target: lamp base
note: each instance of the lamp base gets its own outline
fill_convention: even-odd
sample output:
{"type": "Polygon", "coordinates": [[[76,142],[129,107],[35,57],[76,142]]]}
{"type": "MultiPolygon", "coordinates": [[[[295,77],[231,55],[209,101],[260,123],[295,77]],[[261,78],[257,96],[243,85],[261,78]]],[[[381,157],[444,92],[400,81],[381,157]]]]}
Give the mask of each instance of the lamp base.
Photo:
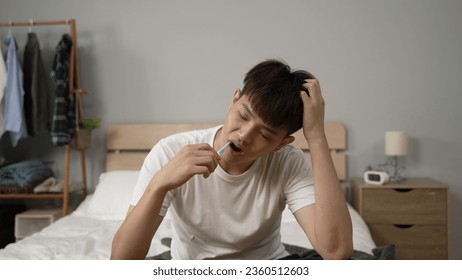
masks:
{"type": "Polygon", "coordinates": [[[405,178],[401,176],[402,171],[406,168],[403,166],[399,166],[398,164],[398,160],[397,156],[390,156],[384,164],[379,165],[382,169],[389,173],[390,177],[388,182],[395,183],[401,182],[405,180],[405,178]],[[388,169],[391,169],[391,172],[388,171],[388,169]]]}

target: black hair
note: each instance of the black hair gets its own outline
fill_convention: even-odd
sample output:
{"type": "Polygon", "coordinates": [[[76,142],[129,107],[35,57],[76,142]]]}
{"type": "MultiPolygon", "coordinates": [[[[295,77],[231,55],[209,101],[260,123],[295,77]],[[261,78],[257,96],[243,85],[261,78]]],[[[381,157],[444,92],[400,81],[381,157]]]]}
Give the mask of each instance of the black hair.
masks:
{"type": "Polygon", "coordinates": [[[307,71],[301,70],[292,71],[290,67],[282,61],[271,59],[262,62],[253,67],[246,75],[244,79],[244,85],[242,91],[242,95],[248,97],[254,112],[267,124],[273,127],[287,130],[288,134],[292,134],[302,127],[303,111],[303,104],[300,95],[301,90],[309,93],[303,85],[306,79],[314,79],[315,77],[307,71]]]}

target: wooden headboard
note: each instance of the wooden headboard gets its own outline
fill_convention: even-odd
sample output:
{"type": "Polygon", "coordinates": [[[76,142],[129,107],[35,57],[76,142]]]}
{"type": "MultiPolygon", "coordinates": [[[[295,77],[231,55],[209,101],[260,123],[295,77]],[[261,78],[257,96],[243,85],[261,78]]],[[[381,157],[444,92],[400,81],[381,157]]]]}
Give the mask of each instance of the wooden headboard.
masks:
{"type": "MultiPolygon", "coordinates": [[[[108,127],[106,135],[106,146],[107,150],[106,163],[106,170],[136,170],[140,169],[146,155],[159,140],[175,133],[208,128],[216,126],[218,124],[206,123],[199,123],[197,124],[116,124],[108,127]]],[[[334,163],[339,179],[346,180],[346,156],[342,151],[346,149],[346,129],[341,123],[325,122],[325,128],[326,134],[334,163]]],[[[309,149],[301,130],[294,134],[296,139],[293,145],[303,149],[309,157],[309,149]]]]}

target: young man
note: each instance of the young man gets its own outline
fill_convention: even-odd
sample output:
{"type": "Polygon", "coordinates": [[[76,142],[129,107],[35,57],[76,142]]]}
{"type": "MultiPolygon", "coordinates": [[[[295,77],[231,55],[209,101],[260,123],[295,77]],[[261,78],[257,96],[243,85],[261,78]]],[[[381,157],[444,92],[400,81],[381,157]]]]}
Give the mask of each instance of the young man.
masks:
{"type": "Polygon", "coordinates": [[[281,214],[287,204],[317,252],[325,259],[346,259],[352,254],[352,225],[347,206],[330,154],[324,130],[324,103],[318,81],[306,71],[291,71],[289,66],[277,60],[268,60],[257,65],[246,74],[242,91],[236,90],[223,125],[205,130],[182,133],[165,138],[156,145],[145,159],[132,199],[127,217],[114,237],[111,259],[143,259],[147,255],[151,240],[167,211],[171,214],[173,235],[170,253],[174,259],[278,259],[288,255],[281,241],[280,232],[281,214]],[[301,128],[310,147],[311,162],[307,160],[302,151],[290,145],[294,139],[291,134],[301,128]],[[228,142],[229,146],[221,156],[216,152],[228,142]]]}

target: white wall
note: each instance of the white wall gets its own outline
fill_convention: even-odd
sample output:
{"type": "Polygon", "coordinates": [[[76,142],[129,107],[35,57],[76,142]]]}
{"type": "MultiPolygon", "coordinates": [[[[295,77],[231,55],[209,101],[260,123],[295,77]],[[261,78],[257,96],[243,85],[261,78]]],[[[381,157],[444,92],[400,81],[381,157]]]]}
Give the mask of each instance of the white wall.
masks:
{"type": "MultiPolygon", "coordinates": [[[[89,150],[87,165],[92,184],[104,167],[104,128],[113,123],[156,122],[221,122],[234,91],[241,86],[244,73],[255,64],[266,58],[282,58],[295,68],[307,69],[319,77],[326,101],[326,120],[345,123],[348,133],[349,177],[361,176],[367,164],[375,166],[384,162],[383,145],[384,132],[393,129],[407,130],[410,138],[409,155],[406,160],[405,176],[428,176],[451,186],[452,258],[462,259],[462,222],[458,217],[462,210],[462,177],[459,170],[462,165],[461,93],[462,83],[462,16],[462,2],[454,0],[394,0],[384,1],[372,0],[276,1],[254,0],[218,1],[206,0],[186,1],[34,0],[0,0],[0,21],[17,20],[43,20],[75,18],[77,22],[82,82],[93,94],[85,97],[85,114],[102,117],[104,127],[94,134],[95,145],[89,150]]],[[[64,27],[33,27],[39,36],[44,54],[50,57],[64,27]]],[[[63,150],[49,148],[37,153],[55,159],[60,170],[63,150]]],[[[15,28],[13,32],[22,48],[28,28],[15,28]]],[[[77,177],[79,171],[78,156],[73,154],[73,177],[77,177]]],[[[37,143],[24,142],[21,152],[27,154],[27,146],[37,143]]],[[[8,28],[0,28],[0,38],[8,33],[8,28]]]]}

